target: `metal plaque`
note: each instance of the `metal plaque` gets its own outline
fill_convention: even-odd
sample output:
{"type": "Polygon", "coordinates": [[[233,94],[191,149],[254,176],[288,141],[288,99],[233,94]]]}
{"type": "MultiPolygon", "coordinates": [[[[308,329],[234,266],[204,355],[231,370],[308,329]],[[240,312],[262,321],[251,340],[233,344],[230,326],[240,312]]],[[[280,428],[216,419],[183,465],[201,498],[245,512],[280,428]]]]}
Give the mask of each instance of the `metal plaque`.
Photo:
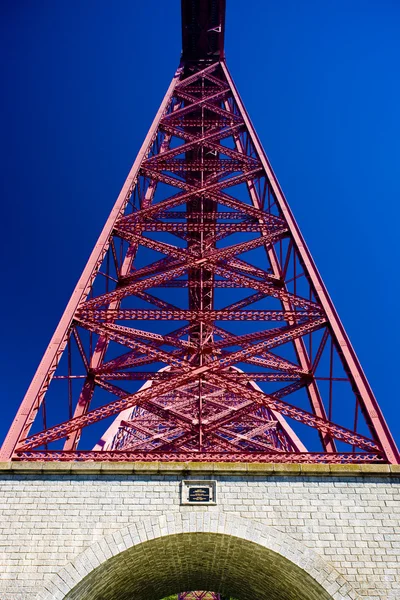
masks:
{"type": "Polygon", "coordinates": [[[209,502],[210,500],[210,488],[208,487],[190,487],[189,489],[188,500],[191,502],[209,502]]]}
{"type": "Polygon", "coordinates": [[[184,480],[181,484],[181,504],[205,504],[212,505],[216,504],[216,481],[194,480],[184,480]]]}

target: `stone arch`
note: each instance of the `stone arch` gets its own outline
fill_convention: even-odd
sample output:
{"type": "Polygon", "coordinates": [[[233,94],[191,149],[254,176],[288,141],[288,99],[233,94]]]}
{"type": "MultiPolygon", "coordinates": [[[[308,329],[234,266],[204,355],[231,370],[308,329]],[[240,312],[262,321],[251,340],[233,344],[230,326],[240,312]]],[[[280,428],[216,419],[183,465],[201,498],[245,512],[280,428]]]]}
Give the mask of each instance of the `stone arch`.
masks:
{"type": "Polygon", "coordinates": [[[257,599],[266,600],[357,600],[357,595],[344,577],[315,552],[274,528],[226,513],[187,512],[145,518],[108,535],[85,550],[53,577],[37,595],[36,600],[126,600],[137,596],[145,600],[159,600],[165,596],[187,589],[208,589],[245,600],[257,599]]]}

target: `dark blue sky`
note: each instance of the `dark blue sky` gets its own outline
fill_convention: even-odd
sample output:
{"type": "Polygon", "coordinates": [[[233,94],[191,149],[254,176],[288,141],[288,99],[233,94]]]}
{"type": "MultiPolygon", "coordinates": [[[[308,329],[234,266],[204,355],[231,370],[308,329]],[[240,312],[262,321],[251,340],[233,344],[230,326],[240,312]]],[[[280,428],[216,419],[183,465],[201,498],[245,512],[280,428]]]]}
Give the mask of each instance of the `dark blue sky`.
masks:
{"type": "MultiPolygon", "coordinates": [[[[1,359],[0,393],[2,406],[1,441],[18,406],[176,68],[180,52],[180,2],[157,0],[151,2],[91,0],[3,0],[0,4],[0,56],[3,93],[0,97],[2,230],[1,359]]],[[[228,64],[279,179],[398,443],[400,439],[398,373],[400,328],[398,302],[399,252],[398,248],[400,136],[400,39],[398,33],[400,6],[397,0],[339,0],[330,3],[317,0],[254,0],[250,2],[227,0],[226,52],[228,64]]]]}

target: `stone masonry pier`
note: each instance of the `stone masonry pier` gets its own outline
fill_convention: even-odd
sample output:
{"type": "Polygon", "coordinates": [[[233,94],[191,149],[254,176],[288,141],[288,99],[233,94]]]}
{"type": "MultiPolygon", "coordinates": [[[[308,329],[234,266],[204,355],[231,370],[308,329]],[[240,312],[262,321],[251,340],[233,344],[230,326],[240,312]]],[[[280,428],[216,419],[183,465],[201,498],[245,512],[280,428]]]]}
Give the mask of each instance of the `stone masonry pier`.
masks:
{"type": "Polygon", "coordinates": [[[384,465],[313,465],[169,463],[23,463],[0,463],[1,552],[0,557],[0,599],[5,600],[127,600],[133,598],[156,600],[185,589],[210,589],[245,600],[400,600],[400,467],[384,465]],[[182,485],[192,482],[216,482],[216,502],[208,505],[182,504],[182,485]]]}

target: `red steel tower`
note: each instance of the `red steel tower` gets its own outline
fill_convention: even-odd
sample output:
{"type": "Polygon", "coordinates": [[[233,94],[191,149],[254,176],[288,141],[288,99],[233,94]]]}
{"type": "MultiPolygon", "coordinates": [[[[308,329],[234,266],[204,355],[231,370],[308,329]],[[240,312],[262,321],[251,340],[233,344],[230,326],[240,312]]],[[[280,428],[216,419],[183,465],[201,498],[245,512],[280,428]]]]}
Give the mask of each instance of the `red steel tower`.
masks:
{"type": "Polygon", "coordinates": [[[178,594],[178,600],[222,600],[220,594],[216,594],[215,592],[183,592],[180,594],[178,594]]]}
{"type": "Polygon", "coordinates": [[[399,463],[399,454],[383,416],[228,71],[224,56],[225,0],[182,0],[182,58],[143,144],[1,448],[1,460],[233,461],[354,463],[361,462],[399,463]]]}
{"type": "Polygon", "coordinates": [[[201,591],[194,591],[192,592],[185,592],[178,594],[178,600],[222,600],[222,597],[218,594],[213,592],[201,591]]]}

